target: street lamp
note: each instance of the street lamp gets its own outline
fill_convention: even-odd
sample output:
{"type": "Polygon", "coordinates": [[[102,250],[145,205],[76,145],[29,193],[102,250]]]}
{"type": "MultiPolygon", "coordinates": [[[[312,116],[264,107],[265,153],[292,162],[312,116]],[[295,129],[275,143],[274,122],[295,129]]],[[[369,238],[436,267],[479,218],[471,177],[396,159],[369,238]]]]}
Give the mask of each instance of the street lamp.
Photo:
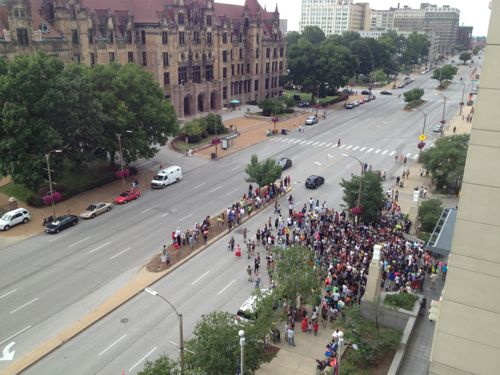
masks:
{"type": "Polygon", "coordinates": [[[244,354],[245,338],[245,334],[244,330],[239,330],[238,334],[240,338],[240,375],[243,375],[244,373],[244,354]]]}
{"type": "Polygon", "coordinates": [[[361,198],[362,182],[363,182],[364,168],[363,162],[358,158],[355,156],[348,154],[342,154],[342,156],[347,157],[349,157],[355,159],[360,165],[361,169],[360,182],[358,192],[357,202],[357,206],[358,212],[356,216],[358,220],[357,220],[359,224],[359,217],[360,213],[359,211],[361,208],[361,201],[360,203],[361,198]]]}
{"type": "Polygon", "coordinates": [[[180,370],[182,375],[184,372],[184,350],[183,327],[183,321],[182,314],[177,311],[173,304],[160,294],[156,291],[150,288],[146,287],[144,290],[148,293],[154,296],[158,296],[159,297],[171,306],[178,318],[179,322],[179,334],[180,344],[179,342],[180,356],[179,360],[180,362],[180,370]]]}
{"type": "Polygon", "coordinates": [[[55,211],[55,205],[53,193],[52,182],[50,164],[50,157],[51,153],[60,153],[63,151],[60,149],[54,149],[56,150],[52,150],[45,154],[46,162],[47,164],[48,178],[50,195],[51,199],[52,211],[52,216],[55,221],[56,216],[55,211]]]}
{"type": "MultiPolygon", "coordinates": [[[[118,140],[120,156],[120,163],[122,182],[123,187],[125,184],[124,168],[123,161],[123,154],[121,138],[122,137],[122,133],[117,133],[116,135],[118,140]]],[[[130,130],[126,130],[125,133],[132,133],[132,131],[130,130]]]]}
{"type": "Polygon", "coordinates": [[[459,115],[463,114],[462,113],[464,103],[465,87],[465,82],[461,81],[459,82],[461,83],[463,87],[462,92],[462,98],[460,104],[460,110],[459,115]]]}
{"type": "Polygon", "coordinates": [[[414,108],[411,110],[416,111],[417,111],[423,114],[424,116],[423,128],[422,129],[421,134],[419,138],[420,142],[416,145],[419,149],[419,162],[421,162],[421,160],[422,150],[425,145],[424,141],[425,139],[425,132],[427,115],[424,111],[418,108],[414,108]]]}
{"type": "MultiPolygon", "coordinates": [[[[441,122],[442,127],[444,127],[445,121],[445,113],[446,107],[447,97],[442,94],[438,94],[443,97],[444,100],[443,105],[442,118],[440,122],[441,122]]],[[[443,132],[443,128],[441,131],[441,135],[443,132]]]]}

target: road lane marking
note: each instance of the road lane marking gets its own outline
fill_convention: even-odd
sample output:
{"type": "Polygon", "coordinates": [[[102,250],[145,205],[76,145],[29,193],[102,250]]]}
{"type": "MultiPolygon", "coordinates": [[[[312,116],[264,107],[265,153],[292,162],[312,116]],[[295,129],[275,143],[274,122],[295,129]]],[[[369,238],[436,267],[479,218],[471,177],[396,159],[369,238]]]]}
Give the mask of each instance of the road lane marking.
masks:
{"type": "Polygon", "coordinates": [[[218,295],[222,294],[225,290],[235,282],[235,279],[233,279],[230,283],[226,285],[223,289],[218,292],[218,295]]]}
{"type": "Polygon", "coordinates": [[[338,144],[335,144],[331,146],[333,148],[338,147],[338,144]]]}
{"type": "Polygon", "coordinates": [[[89,239],[91,237],[87,237],[74,243],[68,246],[68,248],[71,248],[89,239]]]}
{"type": "Polygon", "coordinates": [[[299,201],[295,203],[294,206],[295,207],[300,205],[301,203],[301,201],[299,201]]]}
{"type": "Polygon", "coordinates": [[[314,142],[312,141],[307,141],[309,142],[305,143],[305,145],[308,145],[314,142]]]}
{"type": "Polygon", "coordinates": [[[368,153],[372,151],[373,151],[374,148],[371,148],[366,151],[368,153]]]}
{"type": "Polygon", "coordinates": [[[293,139],[291,139],[286,143],[292,143],[296,140],[292,138],[293,139]]]}
{"type": "Polygon", "coordinates": [[[224,186],[220,185],[219,186],[209,191],[209,193],[213,193],[218,190],[222,188],[224,186]]]}
{"type": "Polygon", "coordinates": [[[0,346],[9,341],[13,338],[21,334],[32,327],[33,326],[29,325],[28,326],[24,328],[17,332],[5,339],[0,342],[0,346]]]}
{"type": "Polygon", "coordinates": [[[241,168],[239,167],[241,166],[238,166],[231,169],[232,172],[233,170],[233,172],[241,168]]]}
{"type": "Polygon", "coordinates": [[[207,183],[205,182],[204,182],[200,184],[195,186],[193,189],[194,190],[195,190],[205,185],[207,183]]]}
{"type": "Polygon", "coordinates": [[[359,147],[360,146],[356,146],[351,150],[353,151],[357,150],[359,147]]]}
{"type": "Polygon", "coordinates": [[[17,291],[17,289],[13,289],[15,290],[12,290],[6,293],[1,296],[0,295],[0,299],[4,299],[2,298],[6,297],[11,294],[17,291]]]}
{"type": "Polygon", "coordinates": [[[318,147],[320,147],[324,145],[325,145],[326,142],[323,142],[318,145],[318,147]]]}
{"type": "Polygon", "coordinates": [[[62,238],[63,238],[69,234],[69,232],[61,235],[59,233],[58,237],[57,235],[56,238],[50,239],[49,242],[53,242],[57,241],[62,238]]]}
{"type": "Polygon", "coordinates": [[[338,148],[342,149],[346,147],[346,145],[342,145],[338,148]]]}
{"type": "Polygon", "coordinates": [[[311,145],[315,146],[319,144],[321,142],[317,141],[315,142],[311,145]]]}
{"type": "Polygon", "coordinates": [[[377,154],[382,150],[380,149],[378,149],[374,152],[377,154]]]}
{"type": "Polygon", "coordinates": [[[389,150],[384,150],[382,153],[382,155],[385,155],[388,151],[389,150]]]}
{"type": "Polygon", "coordinates": [[[299,143],[302,144],[303,144],[307,142],[307,140],[304,140],[299,143]]]}
{"type": "Polygon", "coordinates": [[[165,217],[169,215],[168,211],[167,213],[162,214],[161,217],[165,217]]]}
{"type": "Polygon", "coordinates": [[[298,139],[294,141],[294,145],[295,144],[301,141],[302,140],[298,139]]]}
{"type": "Polygon", "coordinates": [[[12,314],[16,312],[33,303],[37,301],[38,299],[39,301],[39,297],[37,297],[21,306],[11,311],[10,314],[12,314]]]}
{"type": "Polygon", "coordinates": [[[191,214],[193,213],[189,214],[185,216],[179,220],[181,222],[187,219],[193,215],[191,214]]]}
{"type": "Polygon", "coordinates": [[[122,336],[106,348],[97,355],[100,356],[106,352],[119,342],[124,339],[127,335],[125,334],[122,336]]]}
{"type": "Polygon", "coordinates": [[[352,148],[353,146],[354,145],[350,145],[346,147],[346,150],[348,150],[352,148]]]}
{"type": "Polygon", "coordinates": [[[230,195],[238,190],[239,189],[234,189],[229,192],[225,194],[227,195],[230,195]]]}
{"type": "Polygon", "coordinates": [[[152,208],[151,206],[150,208],[148,208],[140,212],[140,214],[143,214],[153,209],[152,208]]]}
{"type": "Polygon", "coordinates": [[[393,156],[396,152],[397,151],[392,151],[390,154],[390,156],[393,156]]]}
{"type": "Polygon", "coordinates": [[[409,153],[405,155],[407,156],[405,157],[409,158],[411,154],[412,153],[409,153]]]}
{"type": "Polygon", "coordinates": [[[116,254],[111,257],[110,256],[110,260],[111,260],[126,252],[130,250],[131,249],[130,247],[116,254]]]}
{"type": "Polygon", "coordinates": [[[211,271],[208,271],[206,272],[194,281],[193,280],[192,285],[194,285],[199,281],[211,271]]]}
{"type": "Polygon", "coordinates": [[[110,242],[108,242],[104,244],[90,251],[89,250],[89,254],[91,254],[96,251],[112,243],[110,242]]]}
{"type": "Polygon", "coordinates": [[[130,372],[136,367],[140,364],[152,353],[157,349],[156,345],[154,348],[143,357],[130,368],[129,367],[129,372],[130,372]]]}
{"type": "Polygon", "coordinates": [[[359,151],[361,152],[365,150],[366,148],[367,147],[362,147],[359,151]]]}
{"type": "Polygon", "coordinates": [[[332,144],[332,142],[329,142],[329,143],[324,146],[326,147],[330,147],[332,144]]]}

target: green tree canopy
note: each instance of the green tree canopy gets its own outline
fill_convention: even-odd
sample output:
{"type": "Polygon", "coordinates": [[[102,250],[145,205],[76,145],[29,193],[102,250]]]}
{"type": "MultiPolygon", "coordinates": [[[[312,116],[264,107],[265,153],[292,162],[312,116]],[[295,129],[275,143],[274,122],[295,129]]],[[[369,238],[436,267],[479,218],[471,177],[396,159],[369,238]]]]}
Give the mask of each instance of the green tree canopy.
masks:
{"type": "MultiPolygon", "coordinates": [[[[138,375],[181,375],[178,363],[170,359],[164,355],[163,355],[154,361],[147,360],[144,366],[144,369],[138,372],[138,375]]],[[[193,375],[196,373],[189,371],[183,373],[186,375],[193,375]]]]}
{"type": "Polygon", "coordinates": [[[449,188],[457,186],[459,188],[462,180],[465,166],[466,157],[470,136],[466,134],[462,134],[441,138],[436,141],[435,146],[429,149],[422,154],[422,158],[425,168],[430,172],[432,179],[436,182],[438,191],[445,187],[449,188]]]}
{"type": "Polygon", "coordinates": [[[299,38],[301,34],[299,32],[295,31],[291,31],[286,34],[287,46],[287,48],[289,48],[297,43],[299,38]]]}
{"type": "Polygon", "coordinates": [[[349,180],[342,179],[340,185],[343,189],[344,194],[343,199],[349,209],[357,207],[358,197],[360,184],[361,184],[360,203],[362,208],[361,219],[364,222],[372,222],[378,218],[382,206],[385,199],[381,177],[377,174],[371,171],[366,171],[362,177],[354,176],[349,180]]]}
{"type": "Polygon", "coordinates": [[[247,174],[246,182],[255,183],[260,187],[258,188],[274,183],[278,179],[279,179],[282,173],[282,168],[277,164],[275,160],[269,158],[263,161],[259,162],[257,155],[253,154],[251,158],[250,164],[246,165],[245,171],[247,174]]]}
{"type": "Polygon", "coordinates": [[[421,203],[418,211],[419,215],[419,221],[421,225],[421,230],[425,232],[431,233],[434,229],[442,213],[443,209],[442,203],[440,199],[432,198],[434,199],[425,200],[421,203]]]}
{"type": "Polygon", "coordinates": [[[317,26],[306,26],[303,31],[301,35],[301,38],[303,38],[308,41],[312,44],[319,44],[325,40],[325,35],[323,31],[317,26]]]}
{"type": "Polygon", "coordinates": [[[469,52],[463,52],[459,55],[459,59],[463,61],[463,65],[464,64],[469,60],[472,58],[472,54],[469,52]]]}
{"type": "Polygon", "coordinates": [[[429,51],[430,43],[425,35],[414,32],[406,38],[405,47],[401,57],[401,63],[405,65],[410,67],[414,65],[427,58],[429,51]]]}
{"type": "Polygon", "coordinates": [[[424,94],[424,90],[420,88],[414,88],[414,89],[406,91],[403,95],[404,95],[404,101],[408,103],[410,103],[415,102],[421,100],[421,99],[424,94]]]}
{"type": "Polygon", "coordinates": [[[452,80],[458,70],[455,66],[449,64],[445,64],[447,65],[444,65],[440,68],[436,68],[433,73],[432,79],[435,79],[441,82],[445,80],[452,80]]]}

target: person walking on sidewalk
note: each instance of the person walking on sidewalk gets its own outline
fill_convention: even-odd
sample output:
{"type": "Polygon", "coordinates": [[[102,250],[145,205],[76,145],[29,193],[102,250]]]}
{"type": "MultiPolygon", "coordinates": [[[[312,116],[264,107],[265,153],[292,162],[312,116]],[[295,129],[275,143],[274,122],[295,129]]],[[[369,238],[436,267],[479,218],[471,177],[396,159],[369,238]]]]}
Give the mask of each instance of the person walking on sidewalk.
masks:
{"type": "Polygon", "coordinates": [[[253,282],[252,273],[252,269],[251,265],[248,265],[247,268],[248,280],[249,282],[253,282]]]}
{"type": "Polygon", "coordinates": [[[295,335],[293,329],[289,327],[287,331],[287,337],[289,346],[296,346],[294,340],[295,335]]]}
{"type": "Polygon", "coordinates": [[[234,250],[235,240],[233,236],[232,235],[229,241],[228,246],[228,247],[231,252],[235,251],[234,250]]]}
{"type": "Polygon", "coordinates": [[[255,289],[260,289],[261,275],[261,274],[258,270],[255,274],[255,289]]]}

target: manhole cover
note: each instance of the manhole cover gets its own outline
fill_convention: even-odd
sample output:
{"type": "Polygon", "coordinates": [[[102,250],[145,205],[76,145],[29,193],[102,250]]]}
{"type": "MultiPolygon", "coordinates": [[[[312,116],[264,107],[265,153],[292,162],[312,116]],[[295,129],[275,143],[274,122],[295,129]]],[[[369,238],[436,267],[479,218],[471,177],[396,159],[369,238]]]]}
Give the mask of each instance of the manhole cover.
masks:
{"type": "Polygon", "coordinates": [[[120,322],[123,323],[128,323],[129,319],[127,318],[122,318],[120,322]]]}

